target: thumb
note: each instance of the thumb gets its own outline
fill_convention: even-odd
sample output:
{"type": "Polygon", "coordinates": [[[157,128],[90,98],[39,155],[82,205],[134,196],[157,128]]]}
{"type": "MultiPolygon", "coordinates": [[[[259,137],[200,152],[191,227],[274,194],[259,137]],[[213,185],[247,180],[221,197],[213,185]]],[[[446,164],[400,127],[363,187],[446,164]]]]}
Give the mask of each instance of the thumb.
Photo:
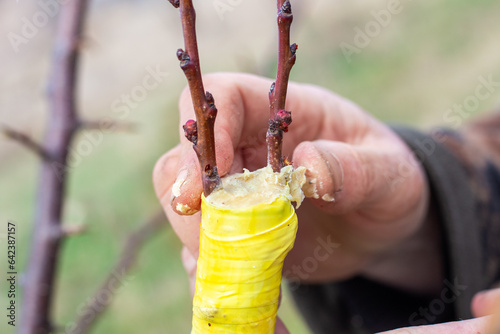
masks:
{"type": "MultiPolygon", "coordinates": [[[[303,142],[296,147],[293,154],[293,159],[294,167],[304,166],[307,170],[306,172],[307,182],[303,189],[307,198],[321,199],[326,202],[330,202],[334,203],[336,194],[342,190],[344,178],[344,173],[342,165],[337,155],[328,151],[327,143],[323,141],[317,141],[313,142],[303,142]]],[[[322,202],[315,202],[319,204],[322,202]]]]}
{"type": "Polygon", "coordinates": [[[398,165],[399,148],[388,146],[379,148],[353,145],[340,142],[325,140],[309,142],[303,142],[297,146],[293,154],[293,162],[296,167],[303,166],[307,168],[306,176],[308,181],[305,188],[306,197],[312,197],[312,202],[321,209],[331,214],[345,214],[349,212],[371,204],[375,204],[388,195],[390,188],[386,177],[387,171],[398,165]]]}
{"type": "Polygon", "coordinates": [[[304,189],[307,197],[312,197],[312,201],[315,205],[323,210],[333,214],[339,214],[350,211],[360,204],[366,196],[366,190],[364,186],[366,176],[364,170],[364,165],[360,158],[360,155],[353,146],[340,142],[321,140],[311,142],[303,142],[297,146],[293,154],[293,159],[294,165],[307,167],[307,183],[304,189]]]}
{"type": "Polygon", "coordinates": [[[472,301],[471,306],[474,317],[480,317],[500,312],[500,288],[496,288],[498,289],[493,289],[480,292],[475,295],[472,301]]]}

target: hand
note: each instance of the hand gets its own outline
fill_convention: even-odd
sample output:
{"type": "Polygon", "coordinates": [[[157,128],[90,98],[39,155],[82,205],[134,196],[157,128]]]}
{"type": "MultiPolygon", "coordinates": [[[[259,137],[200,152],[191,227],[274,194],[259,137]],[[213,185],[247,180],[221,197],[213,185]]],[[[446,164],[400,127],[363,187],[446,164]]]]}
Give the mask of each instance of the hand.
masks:
{"type": "MultiPolygon", "coordinates": [[[[424,173],[407,146],[387,127],[350,102],[322,88],[290,83],[286,109],[292,111],[293,122],[284,138],[284,154],[292,157],[294,166],[304,166],[308,169],[307,178],[316,187],[318,198],[306,200],[297,212],[299,219],[299,230],[295,246],[285,262],[284,273],[303,282],[321,282],[345,279],[357,274],[363,274],[394,285],[419,291],[439,290],[441,279],[439,256],[434,256],[439,249],[437,231],[428,218],[429,195],[424,173]]],[[[271,84],[270,80],[243,74],[216,74],[205,77],[205,88],[214,95],[218,113],[215,128],[218,167],[220,175],[242,171],[243,167],[253,170],[266,166],[266,150],[265,136],[269,114],[267,93],[271,84]]],[[[191,143],[186,140],[180,126],[180,144],[160,158],[154,170],[154,183],[157,194],[174,230],[195,259],[198,253],[200,196],[202,189],[199,165],[191,143]]],[[[179,104],[181,125],[194,117],[189,91],[185,90],[179,104]]]]}
{"type": "Polygon", "coordinates": [[[382,333],[380,334],[436,334],[459,333],[479,333],[492,334],[500,332],[500,288],[489,290],[476,294],[472,302],[472,312],[476,318],[471,320],[459,321],[435,325],[414,327],[404,328],[382,333]]]}

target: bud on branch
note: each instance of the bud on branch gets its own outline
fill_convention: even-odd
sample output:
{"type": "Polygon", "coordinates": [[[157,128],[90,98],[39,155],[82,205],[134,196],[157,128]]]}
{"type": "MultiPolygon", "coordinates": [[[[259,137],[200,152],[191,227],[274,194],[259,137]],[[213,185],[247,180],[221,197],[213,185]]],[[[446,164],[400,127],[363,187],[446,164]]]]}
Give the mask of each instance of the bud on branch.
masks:
{"type": "Polygon", "coordinates": [[[272,85],[269,93],[270,107],[270,115],[269,126],[266,138],[268,151],[268,165],[271,165],[275,172],[279,172],[285,164],[282,155],[282,146],[283,132],[287,132],[291,121],[291,113],[285,110],[285,105],[289,78],[290,72],[296,60],[296,52],[298,48],[297,44],[290,45],[290,28],[293,20],[293,16],[290,1],[277,0],[278,10],[278,14],[277,18],[279,31],[279,39],[278,66],[276,80],[272,85]]]}
{"type": "Polygon", "coordinates": [[[196,146],[197,144],[197,135],[198,137],[197,130],[197,126],[196,121],[192,120],[188,120],[184,126],[183,124],[184,133],[186,138],[196,146]]]}
{"type": "Polygon", "coordinates": [[[169,0],[169,1],[175,8],[179,8],[180,2],[179,4],[179,0],[169,0]]]}
{"type": "Polygon", "coordinates": [[[276,114],[275,119],[275,121],[277,125],[279,130],[286,132],[288,132],[288,127],[291,123],[292,121],[291,112],[285,110],[281,110],[276,114]]]}

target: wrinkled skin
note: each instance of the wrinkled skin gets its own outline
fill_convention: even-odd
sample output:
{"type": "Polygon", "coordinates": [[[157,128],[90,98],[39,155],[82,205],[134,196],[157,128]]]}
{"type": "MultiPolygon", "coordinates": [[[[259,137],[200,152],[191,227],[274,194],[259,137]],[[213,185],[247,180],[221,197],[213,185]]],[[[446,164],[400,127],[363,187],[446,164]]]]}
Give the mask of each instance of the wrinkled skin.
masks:
{"type": "MultiPolygon", "coordinates": [[[[419,292],[438,292],[443,278],[441,259],[434,255],[440,251],[438,227],[432,212],[425,173],[411,151],[393,131],[349,101],[317,86],[290,83],[286,109],[292,111],[292,123],[284,137],[284,155],[292,158],[293,166],[306,166],[308,181],[316,187],[317,198],[308,198],[297,211],[299,219],[299,230],[294,248],[285,260],[284,273],[292,282],[315,283],[341,280],[360,274],[401,288],[419,292]],[[312,271],[306,264],[312,258],[316,260],[312,271]]],[[[205,88],[214,95],[218,112],[215,128],[215,137],[219,172],[222,176],[247,169],[254,170],[265,166],[266,152],[265,136],[269,114],[267,93],[271,84],[270,80],[243,74],[212,74],[204,78],[205,88]]],[[[188,119],[195,119],[189,92],[186,88],[180,99],[180,143],[160,158],[154,170],[154,184],[156,192],[172,226],[184,245],[183,260],[193,285],[199,239],[200,205],[202,189],[199,165],[191,143],[184,138],[182,126],[188,119]]],[[[276,327],[276,333],[288,333],[280,320],[276,327]]],[[[426,333],[442,333],[429,328],[426,333]]],[[[481,310],[477,316],[487,314],[481,310]]]]}

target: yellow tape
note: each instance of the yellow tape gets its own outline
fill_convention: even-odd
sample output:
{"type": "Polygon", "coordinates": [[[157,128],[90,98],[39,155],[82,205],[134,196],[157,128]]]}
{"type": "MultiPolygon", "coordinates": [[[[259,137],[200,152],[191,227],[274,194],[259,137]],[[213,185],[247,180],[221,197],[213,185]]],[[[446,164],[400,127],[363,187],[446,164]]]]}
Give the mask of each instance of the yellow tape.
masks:
{"type": "Polygon", "coordinates": [[[231,210],[213,206],[202,197],[202,213],[199,257],[197,267],[196,289],[193,304],[192,334],[217,333],[240,333],[273,334],[275,325],[280,289],[282,267],[284,259],[293,246],[298,224],[294,208],[285,196],[281,196],[271,203],[260,204],[245,208],[231,210]]]}

